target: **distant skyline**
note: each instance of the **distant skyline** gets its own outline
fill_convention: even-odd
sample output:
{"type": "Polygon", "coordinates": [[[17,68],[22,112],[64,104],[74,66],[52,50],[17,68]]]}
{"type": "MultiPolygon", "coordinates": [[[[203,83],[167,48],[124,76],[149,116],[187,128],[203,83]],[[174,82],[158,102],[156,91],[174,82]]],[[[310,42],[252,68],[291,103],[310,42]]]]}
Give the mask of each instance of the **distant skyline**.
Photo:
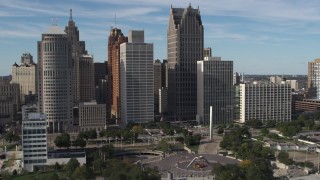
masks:
{"type": "Polygon", "coordinates": [[[316,0],[222,0],[191,0],[187,1],[179,0],[174,1],[162,0],[121,0],[117,1],[103,0],[71,0],[67,1],[59,0],[54,1],[44,0],[39,1],[19,0],[0,0],[0,43],[1,57],[0,76],[11,74],[11,67],[15,62],[20,63],[21,53],[30,52],[37,63],[37,41],[41,41],[41,35],[51,24],[52,17],[57,18],[59,27],[64,29],[69,19],[69,10],[73,9],[73,18],[80,31],[80,40],[85,41],[88,52],[93,55],[95,62],[102,62],[107,60],[107,39],[109,35],[111,26],[119,28],[127,37],[129,29],[143,29],[145,33],[145,42],[154,43],[154,59],[167,59],[167,29],[170,10],[170,6],[184,8],[188,6],[190,1],[193,8],[199,7],[204,28],[204,46],[212,48],[213,56],[221,56],[223,60],[234,60],[234,71],[249,74],[307,74],[308,62],[320,57],[320,10],[320,1],[316,0]]]}

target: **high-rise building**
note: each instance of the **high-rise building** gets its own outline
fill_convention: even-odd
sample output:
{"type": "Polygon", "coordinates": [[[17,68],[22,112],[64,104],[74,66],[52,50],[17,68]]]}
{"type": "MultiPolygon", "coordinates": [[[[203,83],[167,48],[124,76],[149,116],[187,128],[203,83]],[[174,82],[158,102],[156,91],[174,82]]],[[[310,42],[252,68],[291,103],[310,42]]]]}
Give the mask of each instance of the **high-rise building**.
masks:
{"type": "Polygon", "coordinates": [[[233,122],[233,113],[232,115],[233,107],[233,61],[221,61],[221,57],[205,57],[204,60],[197,62],[197,110],[199,118],[199,123],[209,125],[210,115],[210,106],[212,106],[212,116],[213,124],[224,124],[233,122]]]}
{"type": "Polygon", "coordinates": [[[98,86],[99,84],[99,80],[102,79],[106,79],[106,77],[108,74],[108,62],[106,61],[104,62],[95,62],[94,65],[94,72],[95,82],[95,86],[98,86]]]}
{"type": "Polygon", "coordinates": [[[121,87],[120,85],[121,111],[121,125],[125,127],[128,122],[141,123],[146,123],[154,120],[154,87],[153,56],[153,43],[144,43],[144,31],[129,31],[129,42],[120,45],[120,79],[121,87]]]}
{"type": "Polygon", "coordinates": [[[169,116],[171,116],[173,120],[195,120],[197,112],[197,60],[203,59],[204,31],[199,9],[193,9],[190,4],[187,8],[173,8],[171,7],[167,34],[168,62],[168,76],[168,104],[169,116]]]}
{"type": "Polygon", "coordinates": [[[204,48],[204,52],[203,56],[206,57],[212,57],[212,50],[209,46],[209,48],[204,48]]]}
{"type": "Polygon", "coordinates": [[[25,101],[26,96],[31,95],[35,95],[37,92],[37,69],[36,65],[33,61],[33,56],[29,53],[24,53],[21,57],[21,64],[19,65],[15,63],[12,67],[12,80],[11,82],[19,84],[20,88],[20,96],[21,104],[22,104],[29,103],[25,101]]]}
{"type": "Polygon", "coordinates": [[[95,95],[94,90],[95,86],[94,85],[94,69],[93,58],[91,55],[85,54],[87,55],[81,55],[79,58],[79,77],[80,93],[80,97],[79,101],[82,102],[89,102],[95,99],[95,95]]]}
{"type": "Polygon", "coordinates": [[[23,119],[22,124],[22,153],[23,155],[22,159],[23,163],[23,168],[28,171],[31,172],[33,171],[35,166],[42,166],[46,164],[47,162],[47,140],[46,119],[46,115],[41,113],[30,113],[26,119],[23,119]]]}
{"type": "Polygon", "coordinates": [[[162,69],[161,65],[162,65],[160,60],[158,59],[154,61],[154,106],[155,114],[158,114],[159,112],[159,89],[161,89],[161,73],[162,69]]]}
{"type": "Polygon", "coordinates": [[[245,123],[246,121],[255,119],[264,122],[271,120],[278,122],[286,122],[291,121],[291,103],[292,98],[291,93],[291,88],[290,84],[284,82],[284,81],[280,83],[254,82],[250,84],[240,84],[240,119],[240,123],[245,123]]]}
{"type": "Polygon", "coordinates": [[[39,96],[38,101],[38,107],[40,112],[46,114],[48,125],[48,130],[50,133],[55,132],[61,132],[67,130],[68,126],[72,124],[72,105],[73,107],[72,98],[72,69],[73,65],[71,44],[68,36],[64,31],[54,24],[53,26],[49,27],[47,31],[42,34],[42,40],[38,42],[38,92],[39,96]]]}
{"type": "Polygon", "coordinates": [[[19,111],[20,107],[20,88],[19,84],[15,83],[10,83],[10,80],[0,80],[0,95],[1,97],[6,99],[10,99],[11,100],[15,107],[14,108],[15,111],[19,111]]]}
{"type": "Polygon", "coordinates": [[[79,65],[80,57],[87,54],[87,52],[85,48],[85,43],[84,41],[80,41],[79,32],[78,28],[75,23],[72,16],[72,9],[70,9],[70,15],[69,19],[68,24],[65,28],[65,33],[66,33],[71,44],[72,58],[72,96],[73,106],[78,106],[78,102],[80,102],[80,75],[81,71],[79,65]]]}
{"type": "MultiPolygon", "coordinates": [[[[106,60],[105,62],[101,63],[100,62],[96,63],[94,63],[95,82],[95,98],[97,103],[100,104],[107,104],[107,99],[109,95],[107,91],[108,82],[107,84],[108,78],[108,64],[106,60]]],[[[110,118],[110,113],[107,115],[106,116],[110,118]]],[[[107,111],[110,112],[110,109],[109,107],[109,111],[106,108],[106,112],[107,111]]]]}
{"type": "Polygon", "coordinates": [[[165,87],[161,87],[163,88],[159,89],[159,113],[167,113],[168,111],[168,101],[167,97],[168,89],[165,87]]]}
{"type": "Polygon", "coordinates": [[[107,104],[107,120],[111,117],[116,120],[117,125],[120,119],[120,69],[119,71],[120,63],[120,45],[128,41],[128,38],[124,36],[120,29],[114,28],[110,30],[110,35],[108,41],[108,90],[109,96],[107,104]]]}
{"type": "Polygon", "coordinates": [[[164,59],[161,65],[161,87],[163,87],[167,88],[168,86],[168,61],[165,59],[164,59]]]}
{"type": "Polygon", "coordinates": [[[237,85],[240,84],[240,74],[238,72],[234,72],[233,75],[233,85],[237,85]]]}
{"type": "Polygon", "coordinates": [[[318,77],[320,74],[320,58],[315,60],[311,62],[308,62],[308,97],[311,98],[320,99],[320,78],[318,77]]]}

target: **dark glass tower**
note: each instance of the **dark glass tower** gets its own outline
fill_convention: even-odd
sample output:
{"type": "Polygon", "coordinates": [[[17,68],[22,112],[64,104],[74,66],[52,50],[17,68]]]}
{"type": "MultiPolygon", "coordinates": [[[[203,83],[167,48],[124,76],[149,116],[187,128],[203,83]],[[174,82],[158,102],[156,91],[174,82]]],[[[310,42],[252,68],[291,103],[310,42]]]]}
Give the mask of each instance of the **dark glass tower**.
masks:
{"type": "Polygon", "coordinates": [[[187,8],[171,8],[167,34],[168,64],[168,106],[169,115],[171,120],[195,120],[197,112],[197,68],[196,70],[197,61],[203,59],[203,38],[204,30],[203,28],[199,9],[193,9],[190,4],[187,8]]]}

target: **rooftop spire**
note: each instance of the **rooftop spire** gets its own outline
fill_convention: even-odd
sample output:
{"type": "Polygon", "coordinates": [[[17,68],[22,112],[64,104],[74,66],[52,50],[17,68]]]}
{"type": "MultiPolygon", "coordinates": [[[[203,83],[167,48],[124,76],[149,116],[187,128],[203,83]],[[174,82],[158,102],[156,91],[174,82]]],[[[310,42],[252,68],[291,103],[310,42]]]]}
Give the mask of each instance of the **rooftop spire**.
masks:
{"type": "Polygon", "coordinates": [[[73,21],[72,14],[72,9],[70,9],[70,14],[69,21],[73,21]]]}

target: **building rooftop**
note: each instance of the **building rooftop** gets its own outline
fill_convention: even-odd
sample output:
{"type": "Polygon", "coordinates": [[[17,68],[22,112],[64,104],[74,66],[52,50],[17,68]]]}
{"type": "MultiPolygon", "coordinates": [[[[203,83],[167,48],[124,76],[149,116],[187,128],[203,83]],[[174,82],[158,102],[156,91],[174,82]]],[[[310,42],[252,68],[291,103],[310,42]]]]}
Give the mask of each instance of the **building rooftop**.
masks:
{"type": "Polygon", "coordinates": [[[43,33],[45,34],[66,34],[59,26],[53,25],[49,27],[46,32],[43,33]]]}

